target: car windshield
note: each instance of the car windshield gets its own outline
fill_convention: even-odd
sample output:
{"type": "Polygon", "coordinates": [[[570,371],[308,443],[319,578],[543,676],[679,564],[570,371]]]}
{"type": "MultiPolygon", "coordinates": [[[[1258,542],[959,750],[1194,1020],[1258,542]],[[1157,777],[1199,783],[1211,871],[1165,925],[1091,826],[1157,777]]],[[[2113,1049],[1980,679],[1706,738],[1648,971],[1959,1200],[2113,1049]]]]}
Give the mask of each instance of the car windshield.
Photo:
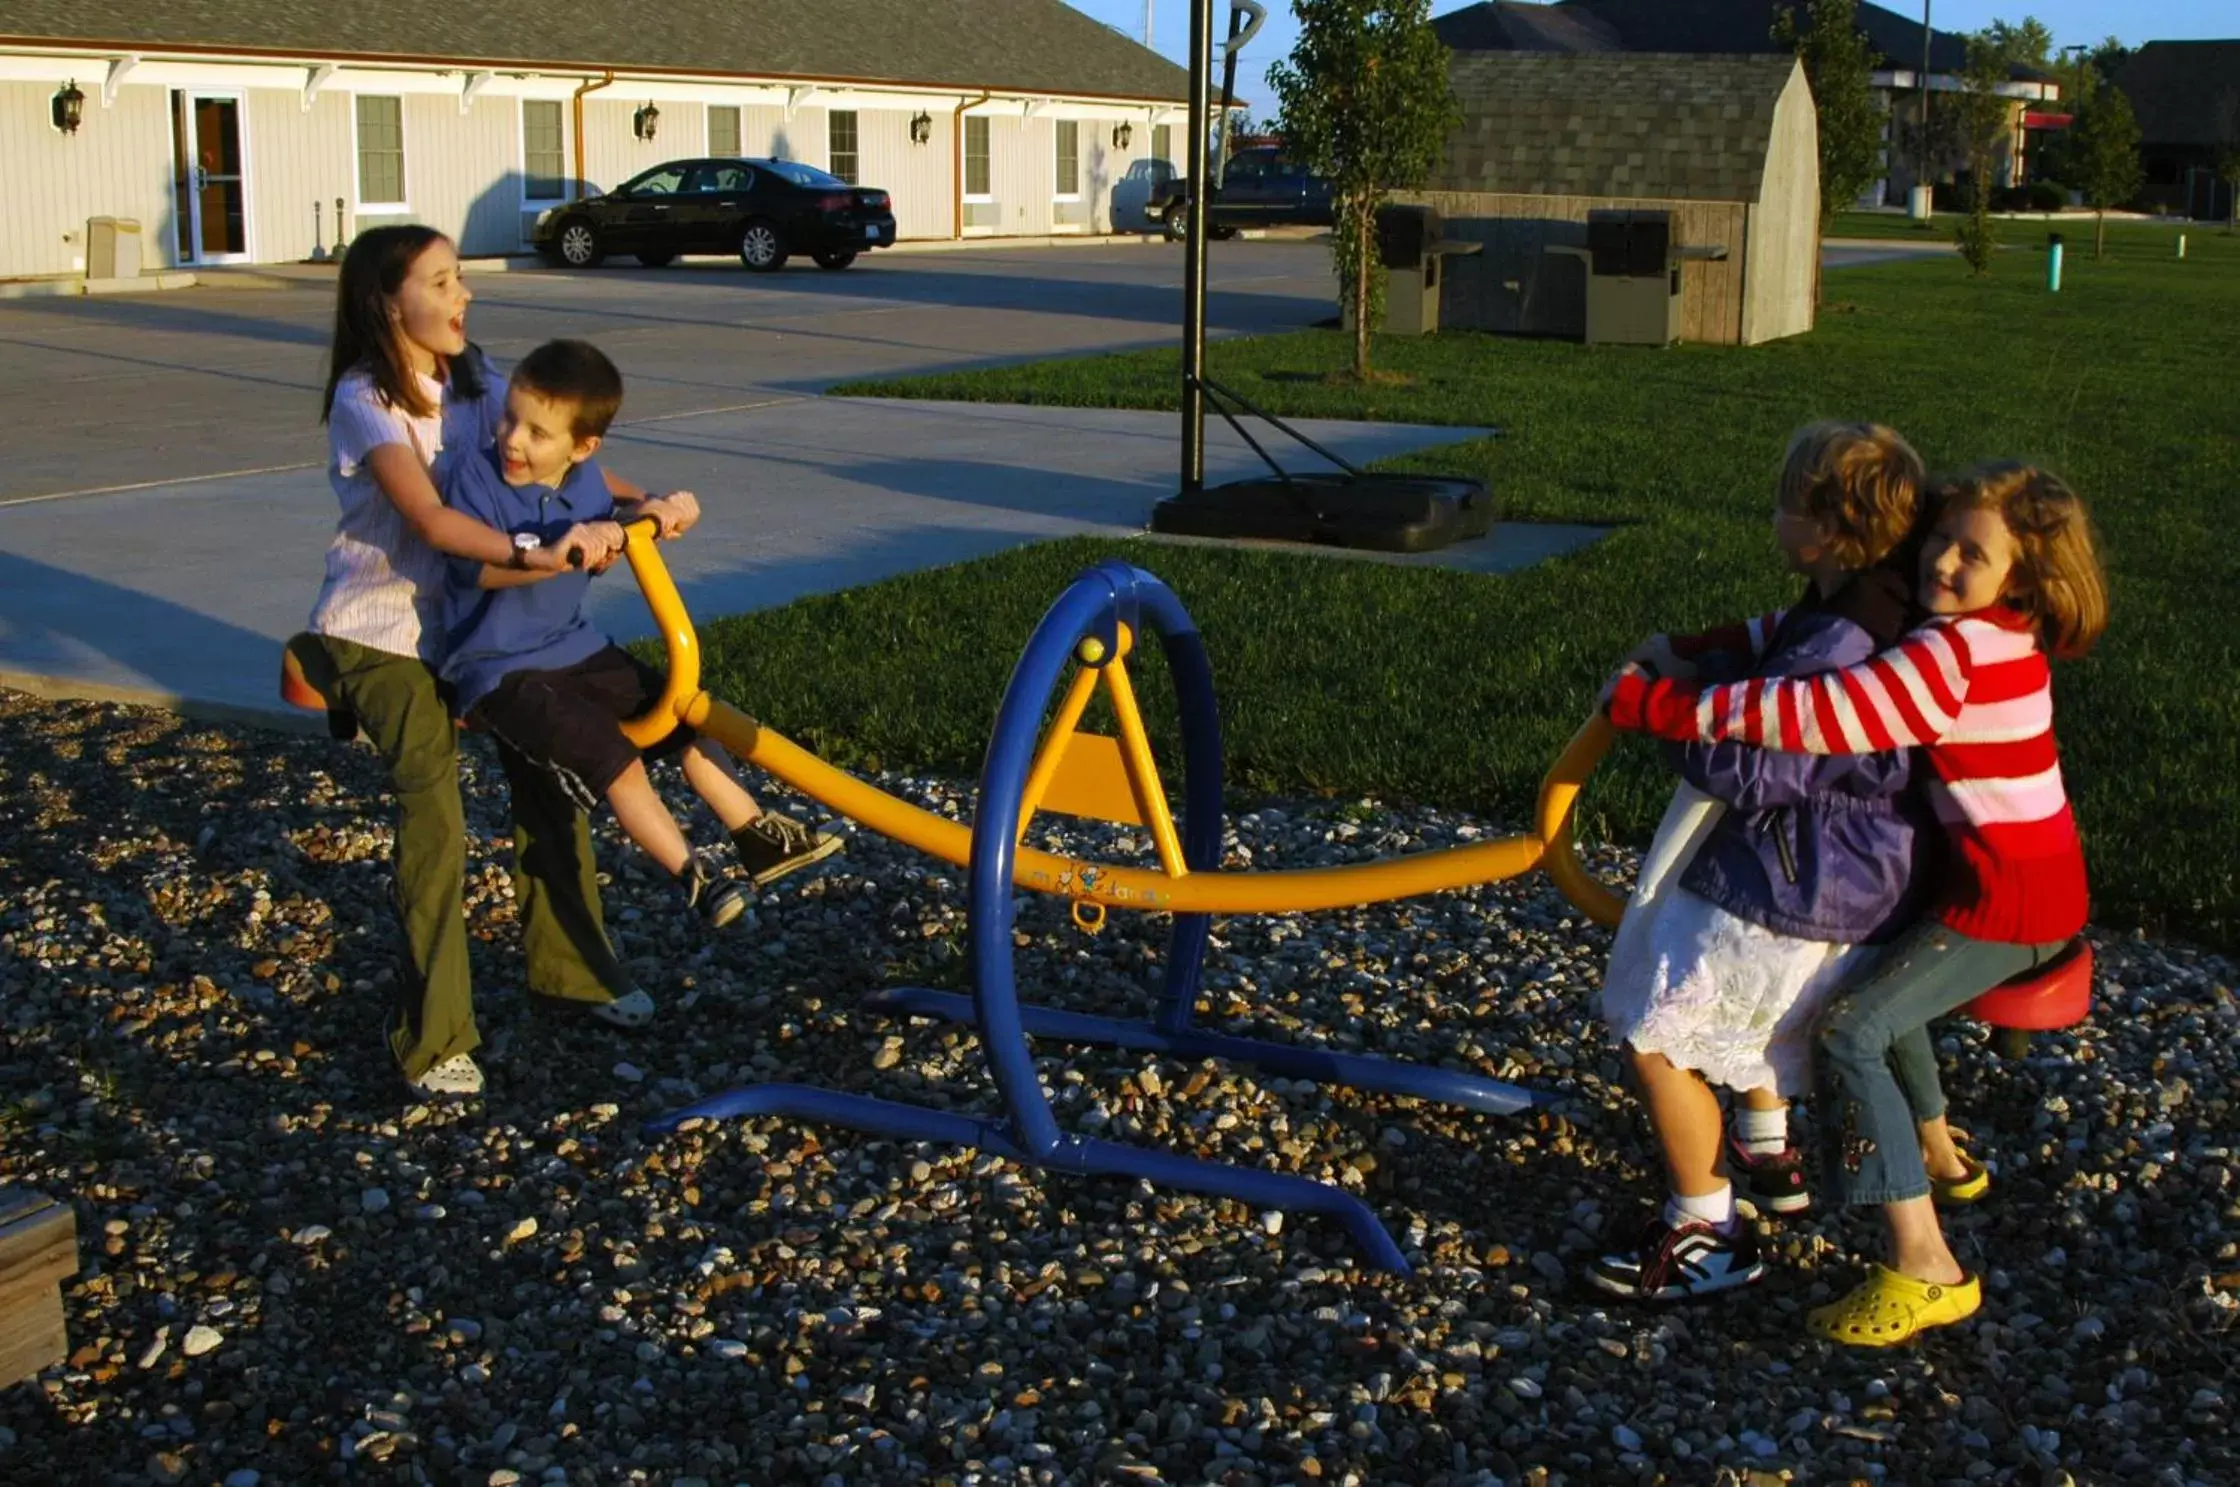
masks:
{"type": "Polygon", "coordinates": [[[796,162],[772,160],[762,163],[769,171],[798,186],[818,189],[847,187],[848,183],[839,177],[822,170],[796,162]]]}

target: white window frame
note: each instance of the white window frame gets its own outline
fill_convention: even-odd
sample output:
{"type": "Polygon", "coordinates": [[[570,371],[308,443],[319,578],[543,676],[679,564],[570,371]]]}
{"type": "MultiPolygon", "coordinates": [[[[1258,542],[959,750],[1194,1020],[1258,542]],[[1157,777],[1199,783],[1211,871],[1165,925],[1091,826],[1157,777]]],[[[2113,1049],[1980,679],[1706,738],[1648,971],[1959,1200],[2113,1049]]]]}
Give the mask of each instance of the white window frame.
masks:
{"type": "Polygon", "coordinates": [[[1083,173],[1081,157],[1080,132],[1080,120],[1055,120],[1053,124],[1053,149],[1051,159],[1053,170],[1053,202],[1076,203],[1084,198],[1081,187],[1083,173]],[[1069,126],[1073,132],[1073,146],[1072,157],[1074,188],[1071,192],[1060,190],[1058,165],[1060,158],[1059,143],[1069,126]]]}
{"type": "Polygon", "coordinates": [[[517,121],[517,163],[520,173],[521,205],[525,208],[559,205],[568,201],[572,176],[569,170],[566,109],[563,100],[525,97],[518,100],[517,121]],[[549,104],[560,111],[561,134],[560,169],[558,175],[559,195],[547,197],[530,195],[531,174],[526,163],[526,109],[533,104],[549,104]]]}
{"type": "Polygon", "coordinates": [[[351,153],[352,164],[354,216],[395,214],[410,212],[409,163],[410,151],[409,132],[403,94],[364,93],[351,95],[352,142],[351,153]],[[364,199],[362,176],[362,151],[359,140],[358,102],[359,98],[385,98],[396,103],[398,112],[399,168],[399,184],[402,198],[396,201],[370,202],[364,199]]]}
{"type": "Polygon", "coordinates": [[[960,187],[969,181],[971,158],[970,132],[975,122],[980,126],[986,142],[985,156],[989,190],[982,192],[963,191],[961,199],[968,204],[990,204],[996,200],[993,190],[994,137],[991,117],[984,115],[966,115],[964,121],[965,128],[961,148],[961,157],[965,178],[960,187]]]}
{"type": "Polygon", "coordinates": [[[744,109],[738,104],[707,104],[704,131],[707,156],[711,158],[743,158],[744,134],[744,109]],[[712,121],[714,114],[720,110],[728,111],[733,117],[734,123],[733,151],[728,155],[716,149],[712,121]]]}
{"type": "Polygon", "coordinates": [[[853,148],[845,153],[852,159],[852,175],[861,177],[863,158],[863,131],[861,111],[855,108],[827,110],[826,151],[828,173],[839,177],[851,186],[858,186],[861,182],[840,171],[837,163],[840,152],[834,151],[833,144],[837,119],[844,114],[850,119],[853,148]]]}

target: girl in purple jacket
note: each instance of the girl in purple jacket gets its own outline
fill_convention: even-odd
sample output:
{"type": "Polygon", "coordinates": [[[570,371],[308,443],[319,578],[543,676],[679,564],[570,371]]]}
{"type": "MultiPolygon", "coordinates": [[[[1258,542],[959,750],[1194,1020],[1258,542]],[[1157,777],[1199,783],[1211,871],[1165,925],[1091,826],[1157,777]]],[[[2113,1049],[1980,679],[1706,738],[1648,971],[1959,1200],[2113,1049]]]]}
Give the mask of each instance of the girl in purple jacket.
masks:
{"type": "MultiPolygon", "coordinates": [[[[1723,808],[1673,885],[1644,882],[1618,932],[1600,1001],[1613,1037],[1624,1046],[1667,1166],[1671,1196],[1632,1249],[1601,1257],[1587,1272],[1593,1285],[1627,1297],[1669,1301],[1751,1283],[1763,1273],[1754,1232],[1735,1213],[1735,1178],[1761,1207],[1791,1213],[1807,1205],[1802,1162],[1786,1137],[1786,1098],[1811,1086],[1810,1023],[1829,994],[1862,969],[1862,958],[1911,920],[1934,876],[1919,858],[1942,840],[1911,790],[1907,754],[1819,757],[1724,744],[1672,748],[1671,758],[1686,784],[1723,808]],[[1724,1143],[1716,1083],[1749,1095],[1735,1136],[1724,1143]]],[[[1889,560],[1915,522],[1924,475],[1919,457],[1893,430],[1875,424],[1818,423],[1792,437],[1779,481],[1774,535],[1791,569],[1809,580],[1804,598],[1782,613],[1689,640],[1653,639],[1639,655],[1663,674],[1796,675],[1851,666],[1894,642],[1914,625],[1911,576],[1889,560]]],[[[1924,1034],[1906,1056],[1931,1057],[1924,1034]]]]}

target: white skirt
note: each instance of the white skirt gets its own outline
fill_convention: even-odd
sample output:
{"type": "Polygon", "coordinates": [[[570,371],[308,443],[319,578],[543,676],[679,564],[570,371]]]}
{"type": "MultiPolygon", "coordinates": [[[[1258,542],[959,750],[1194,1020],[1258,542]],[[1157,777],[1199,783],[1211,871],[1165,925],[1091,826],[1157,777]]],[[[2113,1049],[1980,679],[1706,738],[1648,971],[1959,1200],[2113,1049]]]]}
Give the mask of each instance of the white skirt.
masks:
{"type": "Polygon", "coordinates": [[[1675,1065],[1736,1090],[1770,1086],[1786,1098],[1808,1093],[1811,1082],[1810,1026],[1829,996],[1862,967],[1869,948],[1794,938],[1745,920],[1679,887],[1679,877],[1725,811],[1724,805],[1683,783],[1669,805],[1615,939],[1599,1002],[1614,1040],[1643,1052],[1662,1053],[1675,1065]]]}

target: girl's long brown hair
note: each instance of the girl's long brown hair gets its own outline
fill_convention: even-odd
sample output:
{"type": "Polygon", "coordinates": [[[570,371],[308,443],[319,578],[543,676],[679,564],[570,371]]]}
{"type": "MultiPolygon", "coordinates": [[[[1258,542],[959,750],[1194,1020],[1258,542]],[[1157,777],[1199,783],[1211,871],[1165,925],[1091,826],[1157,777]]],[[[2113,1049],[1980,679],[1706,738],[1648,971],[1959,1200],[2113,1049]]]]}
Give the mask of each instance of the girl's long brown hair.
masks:
{"type": "Polygon", "coordinates": [[[2059,476],[2022,462],[1985,463],[1941,491],[1943,502],[1994,511],[2002,518],[2018,549],[2005,603],[2036,621],[2043,645],[2056,657],[2075,658],[2088,652],[2104,632],[2108,617],[2107,588],[2095,537],[2084,502],[2059,476]]]}
{"type": "Polygon", "coordinates": [[[437,412],[414,375],[391,304],[418,258],[434,243],[449,240],[445,234],[421,224],[382,225],[361,231],[349,244],[339,274],[330,366],[322,400],[321,421],[329,419],[337,385],[350,372],[365,367],[386,402],[416,417],[430,417],[437,412]]]}

